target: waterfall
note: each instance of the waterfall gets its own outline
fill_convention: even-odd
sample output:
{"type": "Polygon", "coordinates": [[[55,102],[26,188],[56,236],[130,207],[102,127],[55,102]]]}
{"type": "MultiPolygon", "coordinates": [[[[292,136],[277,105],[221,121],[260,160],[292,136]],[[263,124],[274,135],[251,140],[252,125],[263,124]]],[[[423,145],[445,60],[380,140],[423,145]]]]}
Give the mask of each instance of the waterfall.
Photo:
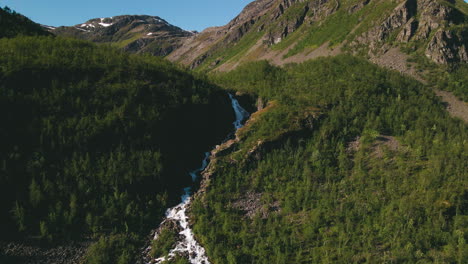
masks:
{"type": "MultiPolygon", "coordinates": [[[[192,199],[192,191],[191,187],[186,187],[181,198],[181,203],[174,207],[170,208],[166,211],[166,217],[163,223],[167,221],[173,221],[177,223],[182,230],[179,234],[181,235],[182,239],[176,243],[176,246],[171,250],[167,256],[153,260],[157,264],[163,263],[165,261],[172,259],[177,255],[188,256],[190,263],[195,264],[208,264],[210,263],[206,255],[205,249],[195,240],[194,235],[189,225],[188,221],[189,219],[186,213],[192,199]]],[[[228,94],[231,101],[231,105],[235,113],[236,118],[233,124],[236,131],[243,126],[243,122],[249,117],[249,113],[243,108],[241,106],[236,98],[232,94],[228,94]]],[[[208,166],[211,153],[207,152],[202,162],[202,165],[198,168],[189,173],[194,183],[202,171],[208,166]]],[[[155,233],[154,240],[158,238],[159,233],[155,233]]],[[[145,252],[147,254],[152,248],[148,248],[145,252]]]]}

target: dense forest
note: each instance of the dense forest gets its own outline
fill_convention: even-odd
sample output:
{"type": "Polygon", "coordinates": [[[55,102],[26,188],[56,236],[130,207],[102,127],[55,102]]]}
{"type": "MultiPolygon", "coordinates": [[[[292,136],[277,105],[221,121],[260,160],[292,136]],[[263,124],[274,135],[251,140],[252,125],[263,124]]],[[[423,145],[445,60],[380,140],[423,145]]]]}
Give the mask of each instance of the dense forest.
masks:
{"type": "MultiPolygon", "coordinates": [[[[158,221],[168,206],[177,201],[182,188],[190,184],[191,179],[187,172],[197,167],[204,153],[222,140],[232,129],[233,114],[227,94],[201,78],[196,77],[161,58],[131,55],[107,46],[100,46],[84,41],[51,37],[17,37],[0,39],[0,146],[0,211],[2,239],[34,238],[57,243],[64,240],[109,235],[95,246],[102,251],[116,250],[111,255],[127,263],[135,242],[139,235],[146,234],[158,221]]],[[[107,254],[90,263],[117,263],[110,259],[105,261],[107,254]]]]}
{"type": "Polygon", "coordinates": [[[245,128],[238,132],[238,144],[217,157],[216,170],[210,179],[207,193],[193,204],[194,230],[214,263],[468,263],[468,257],[468,173],[468,130],[466,124],[450,117],[433,91],[420,83],[394,72],[384,70],[363,60],[344,55],[333,58],[325,58],[279,68],[264,62],[249,63],[231,72],[217,75],[212,79],[222,86],[257,95],[269,102],[266,107],[254,115],[245,128]]]}

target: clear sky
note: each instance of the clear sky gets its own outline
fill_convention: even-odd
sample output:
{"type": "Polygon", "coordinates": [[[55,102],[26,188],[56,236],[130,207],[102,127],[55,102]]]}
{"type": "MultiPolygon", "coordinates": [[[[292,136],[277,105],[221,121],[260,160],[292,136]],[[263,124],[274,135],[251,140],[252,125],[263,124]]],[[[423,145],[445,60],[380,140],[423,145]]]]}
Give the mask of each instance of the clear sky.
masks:
{"type": "Polygon", "coordinates": [[[0,7],[8,6],[14,10],[28,17],[38,23],[53,26],[69,26],[82,23],[93,18],[107,17],[128,14],[141,14],[159,16],[170,23],[187,30],[196,30],[201,31],[207,27],[216,26],[220,26],[226,24],[240,12],[251,0],[0,0],[0,7]]]}

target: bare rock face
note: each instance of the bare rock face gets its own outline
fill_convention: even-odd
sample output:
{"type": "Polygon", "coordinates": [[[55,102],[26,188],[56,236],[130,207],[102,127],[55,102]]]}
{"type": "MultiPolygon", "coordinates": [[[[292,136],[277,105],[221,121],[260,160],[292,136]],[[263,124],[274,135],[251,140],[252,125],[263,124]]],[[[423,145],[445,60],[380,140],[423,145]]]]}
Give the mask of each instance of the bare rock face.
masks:
{"type": "Polygon", "coordinates": [[[369,4],[370,0],[364,0],[362,1],[357,3],[349,8],[348,13],[352,14],[353,13],[357,12],[363,8],[368,4],[369,4]]]}
{"type": "Polygon", "coordinates": [[[457,25],[464,22],[463,15],[456,9],[448,5],[436,0],[403,0],[382,23],[357,38],[352,45],[363,45],[370,48],[370,54],[381,53],[386,51],[388,47],[385,43],[392,34],[396,34],[395,43],[406,43],[412,41],[418,41],[427,43],[426,56],[436,63],[441,64],[464,62],[468,62],[466,54],[466,42],[468,41],[465,29],[455,33],[444,28],[453,25],[457,25]],[[430,39],[433,34],[434,36],[430,39]]]}
{"type": "Polygon", "coordinates": [[[433,61],[439,64],[446,64],[460,62],[468,62],[468,51],[467,47],[468,33],[468,29],[463,32],[452,32],[448,30],[439,30],[434,36],[430,42],[426,50],[425,55],[433,61]]]}
{"type": "Polygon", "coordinates": [[[398,35],[396,40],[404,43],[409,42],[410,40],[415,34],[418,28],[418,22],[413,18],[410,19],[403,28],[398,35]]]}
{"type": "MultiPolygon", "coordinates": [[[[294,32],[303,24],[308,13],[310,9],[308,5],[305,5],[300,12],[298,16],[287,19],[281,21],[278,26],[276,31],[269,32],[267,39],[267,43],[271,45],[276,44],[280,42],[290,34],[294,32]]],[[[280,19],[282,15],[286,12],[286,10],[296,3],[303,3],[305,0],[283,0],[274,10],[270,16],[271,21],[276,21],[280,19]]]]}
{"type": "Polygon", "coordinates": [[[379,44],[390,36],[392,32],[398,29],[403,27],[405,32],[399,34],[403,34],[400,38],[409,40],[414,33],[414,21],[413,17],[417,11],[417,5],[416,0],[405,0],[395,8],[389,17],[385,19],[383,23],[367,32],[366,32],[355,40],[355,44],[359,45],[366,44],[371,48],[371,51],[375,51],[380,45],[379,44]]]}
{"type": "MultiPolygon", "coordinates": [[[[339,3],[331,0],[318,0],[314,1],[296,0],[282,0],[276,8],[275,8],[270,16],[270,21],[280,21],[276,30],[270,31],[263,41],[269,45],[278,44],[289,35],[293,33],[304,24],[310,24],[317,23],[336,12],[339,7],[339,3]],[[302,3],[303,4],[296,13],[295,15],[289,15],[285,18],[283,17],[289,8],[302,3]]],[[[363,7],[369,3],[369,0],[365,0],[356,7],[356,10],[363,7]]]]}
{"type": "Polygon", "coordinates": [[[418,0],[418,6],[420,9],[421,14],[417,32],[415,38],[417,40],[429,40],[425,55],[434,62],[439,64],[443,64],[463,62],[468,62],[467,50],[468,36],[468,28],[465,27],[457,32],[447,29],[444,25],[457,25],[464,22],[464,15],[459,12],[458,10],[434,0],[418,0]],[[429,41],[430,34],[434,32],[437,31],[433,37],[429,41]]]}
{"type": "Polygon", "coordinates": [[[416,14],[417,10],[417,5],[416,0],[406,0],[397,7],[394,11],[385,21],[380,27],[380,30],[378,36],[380,41],[389,36],[390,33],[394,30],[402,27],[408,23],[412,17],[416,14]]]}
{"type": "Polygon", "coordinates": [[[419,30],[416,36],[416,40],[424,40],[428,38],[432,31],[433,31],[440,27],[442,21],[450,21],[451,8],[447,6],[443,5],[436,1],[430,0],[419,0],[418,4],[421,8],[421,13],[419,25],[419,30]]]}

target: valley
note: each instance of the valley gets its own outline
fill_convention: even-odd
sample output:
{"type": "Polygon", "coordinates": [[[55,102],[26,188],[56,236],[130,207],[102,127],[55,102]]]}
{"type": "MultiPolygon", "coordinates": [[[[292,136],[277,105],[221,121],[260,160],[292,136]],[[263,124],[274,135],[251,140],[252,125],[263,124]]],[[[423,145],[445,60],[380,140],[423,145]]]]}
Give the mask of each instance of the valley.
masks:
{"type": "Polygon", "coordinates": [[[461,0],[255,0],[225,26],[210,27],[200,32],[184,30],[155,15],[120,15],[90,19],[73,26],[52,27],[36,23],[8,8],[0,8],[0,234],[0,263],[154,264],[319,263],[464,263],[468,262],[468,29],[468,4],[461,0]]]}

